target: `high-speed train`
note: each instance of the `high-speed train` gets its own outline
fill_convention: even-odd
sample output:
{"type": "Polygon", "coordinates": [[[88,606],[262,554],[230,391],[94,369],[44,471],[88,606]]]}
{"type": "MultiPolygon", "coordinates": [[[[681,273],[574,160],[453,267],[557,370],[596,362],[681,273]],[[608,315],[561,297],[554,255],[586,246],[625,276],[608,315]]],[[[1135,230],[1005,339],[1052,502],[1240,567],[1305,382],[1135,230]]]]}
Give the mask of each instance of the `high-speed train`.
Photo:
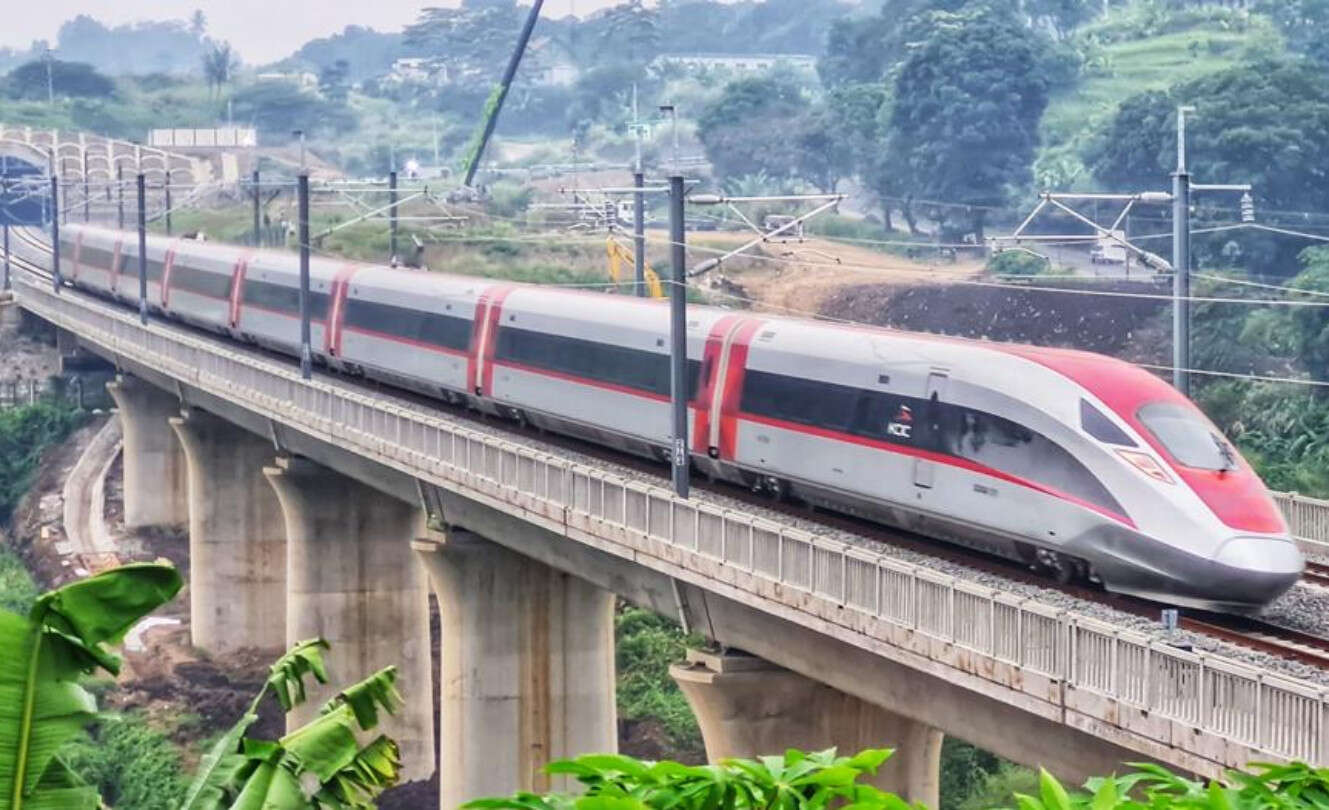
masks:
{"type": "MultiPolygon", "coordinates": [[[[949,338],[692,305],[687,323],[691,455],[694,466],[710,476],[1011,557],[1063,579],[1087,577],[1114,591],[1205,609],[1251,611],[1269,603],[1298,580],[1305,562],[1262,481],[1197,407],[1157,377],[1131,364],[1084,352],[949,338]]],[[[320,362],[337,371],[364,376],[633,453],[666,460],[670,446],[668,306],[641,299],[316,258],[311,260],[312,344],[320,362]]],[[[150,236],[146,246],[150,308],[161,315],[280,352],[299,354],[298,258],[293,254],[150,236]]],[[[137,237],[92,226],[61,228],[61,272],[75,287],[137,305],[137,237]]]]}

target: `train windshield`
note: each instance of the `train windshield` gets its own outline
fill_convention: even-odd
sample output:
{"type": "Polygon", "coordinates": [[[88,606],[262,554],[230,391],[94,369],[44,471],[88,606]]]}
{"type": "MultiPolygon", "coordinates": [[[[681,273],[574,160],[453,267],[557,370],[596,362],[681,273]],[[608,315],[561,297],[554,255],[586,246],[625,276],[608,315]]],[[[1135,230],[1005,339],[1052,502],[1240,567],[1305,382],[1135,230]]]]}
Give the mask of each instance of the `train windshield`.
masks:
{"type": "Polygon", "coordinates": [[[1206,470],[1230,470],[1236,468],[1236,455],[1227,442],[1215,428],[1197,413],[1181,405],[1172,403],[1153,403],[1142,407],[1138,412],[1138,418],[1158,440],[1178,463],[1191,468],[1206,470]]]}

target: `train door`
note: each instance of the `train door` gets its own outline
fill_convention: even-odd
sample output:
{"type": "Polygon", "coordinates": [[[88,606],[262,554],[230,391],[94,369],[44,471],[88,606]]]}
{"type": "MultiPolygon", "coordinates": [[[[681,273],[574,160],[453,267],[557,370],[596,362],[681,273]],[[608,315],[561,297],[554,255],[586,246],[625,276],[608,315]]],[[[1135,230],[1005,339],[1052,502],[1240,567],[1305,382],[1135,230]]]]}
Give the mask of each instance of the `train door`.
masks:
{"type": "MultiPolygon", "coordinates": [[[[934,371],[929,374],[924,394],[926,400],[921,427],[918,444],[926,450],[941,446],[940,436],[941,422],[940,404],[945,394],[948,377],[945,372],[934,371]]],[[[926,458],[916,457],[914,464],[914,482],[916,487],[928,489],[933,488],[936,462],[926,458]]]]}

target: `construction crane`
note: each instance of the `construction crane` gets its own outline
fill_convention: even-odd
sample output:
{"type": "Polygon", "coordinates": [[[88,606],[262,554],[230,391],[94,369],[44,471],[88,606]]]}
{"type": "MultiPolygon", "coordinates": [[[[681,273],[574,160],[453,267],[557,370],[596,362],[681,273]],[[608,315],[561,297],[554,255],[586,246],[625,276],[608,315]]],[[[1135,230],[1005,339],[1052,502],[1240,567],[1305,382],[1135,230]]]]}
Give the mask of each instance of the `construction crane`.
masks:
{"type": "MultiPolygon", "coordinates": [[[[610,277],[616,284],[624,283],[623,266],[634,267],[634,252],[611,236],[606,239],[606,248],[608,260],[608,269],[610,277]]],[[[660,299],[666,297],[659,277],[649,264],[644,265],[644,277],[650,297],[660,299]]]]}
{"type": "Polygon", "coordinates": [[[480,126],[466,155],[465,171],[463,184],[466,188],[471,186],[482,156],[495,128],[502,107],[518,68],[543,5],[543,0],[535,0],[528,14],[500,83],[494,87],[486,101],[480,126]]]}

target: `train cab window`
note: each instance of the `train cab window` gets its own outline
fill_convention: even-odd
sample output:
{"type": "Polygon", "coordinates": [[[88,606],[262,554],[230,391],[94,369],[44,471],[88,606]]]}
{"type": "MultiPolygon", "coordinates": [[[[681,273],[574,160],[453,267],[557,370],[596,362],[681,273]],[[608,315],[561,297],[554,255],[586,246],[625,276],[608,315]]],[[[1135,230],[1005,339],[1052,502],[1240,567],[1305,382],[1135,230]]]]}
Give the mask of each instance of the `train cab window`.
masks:
{"type": "Polygon", "coordinates": [[[1104,443],[1129,447],[1136,447],[1136,442],[1132,439],[1106,416],[1085,399],[1081,399],[1080,404],[1081,429],[1092,437],[1104,443]]]}
{"type": "Polygon", "coordinates": [[[1181,404],[1158,402],[1142,406],[1137,413],[1138,418],[1178,463],[1191,468],[1206,470],[1230,470],[1236,466],[1235,454],[1226,441],[1213,426],[1197,413],[1181,404]]]}

